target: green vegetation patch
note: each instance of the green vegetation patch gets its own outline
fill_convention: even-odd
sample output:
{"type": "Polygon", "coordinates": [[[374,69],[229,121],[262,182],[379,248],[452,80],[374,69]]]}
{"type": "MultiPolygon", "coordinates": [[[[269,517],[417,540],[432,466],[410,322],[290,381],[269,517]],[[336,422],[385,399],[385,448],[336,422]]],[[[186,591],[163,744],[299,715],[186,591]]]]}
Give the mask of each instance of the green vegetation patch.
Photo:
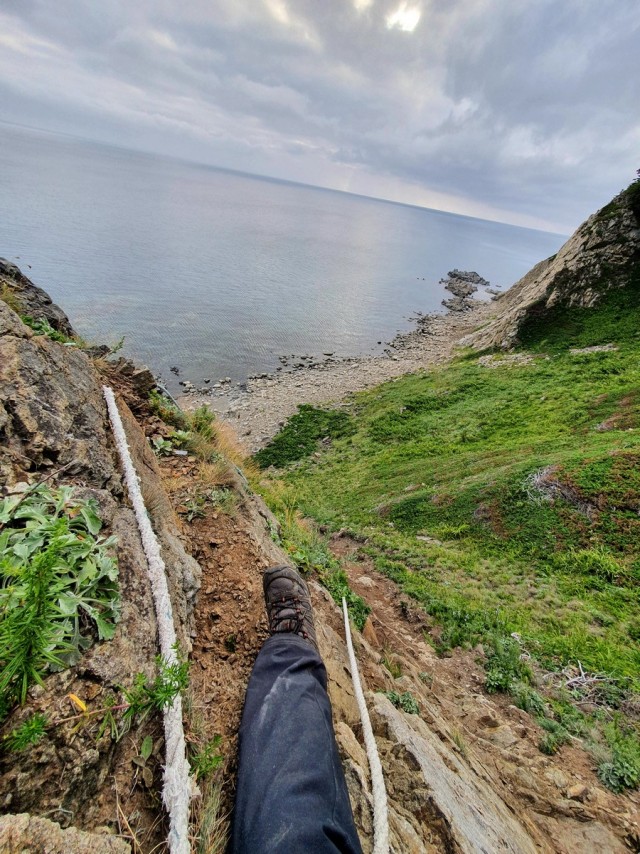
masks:
{"type": "Polygon", "coordinates": [[[27,315],[22,315],[21,319],[36,335],[43,335],[56,342],[68,345],[76,346],[77,342],[72,338],[57,330],[52,326],[46,318],[35,319],[27,315]]]}
{"type": "MultiPolygon", "coordinates": [[[[563,305],[528,321],[521,333],[530,361],[487,368],[478,363],[478,353],[466,352],[448,365],[423,374],[409,375],[356,396],[346,433],[318,446],[319,429],[301,454],[281,455],[272,464],[290,467],[279,474],[290,497],[287,514],[310,517],[330,531],[347,528],[361,541],[360,552],[425,610],[428,620],[426,638],[440,653],[455,647],[477,647],[486,670],[486,691],[505,691],[542,726],[540,749],[552,755],[577,738],[594,752],[602,781],[616,792],[640,785],[640,735],[637,719],[640,661],[640,276],[636,269],[627,288],[606,291],[595,309],[570,309],[563,305]],[[556,673],[544,696],[535,689],[534,671],[539,667],[556,673]],[[566,669],[589,676],[562,694],[566,669]],[[571,352],[608,344],[604,351],[571,352]],[[585,702],[597,711],[584,713],[585,702]]],[[[277,448],[283,435],[293,444],[291,421],[269,447],[277,448]]]]}
{"type": "MultiPolygon", "coordinates": [[[[618,679],[626,692],[639,688],[640,536],[640,288],[608,292],[596,309],[561,310],[528,335],[530,363],[487,369],[469,351],[449,365],[425,374],[407,376],[358,395],[346,434],[318,447],[319,428],[309,446],[321,454],[290,457],[297,463],[282,474],[296,497],[295,509],[333,530],[347,527],[367,540],[364,550],[379,568],[422,605],[432,620],[430,639],[438,649],[482,643],[488,652],[516,632],[526,648],[543,667],[556,668],[580,661],[586,670],[618,679]],[[616,349],[574,354],[570,348],[609,344],[616,349]]],[[[526,674],[488,665],[488,687],[527,683],[526,674]]],[[[309,408],[291,419],[315,422],[317,410],[309,408]]],[[[295,435],[288,424],[270,447],[295,435]]]]}
{"type": "MultiPolygon", "coordinates": [[[[527,349],[548,354],[564,353],[570,348],[581,348],[624,341],[630,344],[640,342],[640,332],[637,323],[640,306],[640,270],[637,265],[630,273],[629,287],[616,287],[604,293],[596,309],[571,307],[559,301],[551,308],[529,312],[525,321],[518,331],[518,338],[527,349]]],[[[615,370],[615,362],[595,365],[600,371],[615,370]]],[[[606,290],[609,281],[605,274],[596,289],[606,290]]],[[[593,356],[586,356],[585,366],[594,364],[593,356]]]]}
{"type": "Polygon", "coordinates": [[[296,415],[292,416],[277,436],[263,449],[256,453],[254,458],[262,469],[272,466],[279,468],[302,459],[314,452],[320,439],[332,440],[353,434],[354,430],[351,416],[344,411],[319,409],[309,405],[300,405],[296,415]]]}
{"type": "Polygon", "coordinates": [[[0,700],[5,713],[15,701],[24,702],[29,685],[41,681],[47,671],[58,670],[77,662],[94,638],[107,639],[112,638],[119,615],[118,567],[113,554],[116,539],[98,536],[102,525],[95,502],[77,499],[71,486],[54,489],[41,485],[24,494],[5,497],[0,503],[0,700]]]}
{"type": "Polygon", "coordinates": [[[149,404],[151,411],[167,424],[171,425],[180,431],[184,431],[188,430],[189,425],[187,417],[184,412],[167,397],[154,388],[149,395],[149,404]]]}
{"type": "Polygon", "coordinates": [[[418,703],[412,694],[408,691],[400,693],[395,691],[388,692],[384,692],[386,696],[395,707],[409,714],[419,714],[420,711],[418,703]]]}

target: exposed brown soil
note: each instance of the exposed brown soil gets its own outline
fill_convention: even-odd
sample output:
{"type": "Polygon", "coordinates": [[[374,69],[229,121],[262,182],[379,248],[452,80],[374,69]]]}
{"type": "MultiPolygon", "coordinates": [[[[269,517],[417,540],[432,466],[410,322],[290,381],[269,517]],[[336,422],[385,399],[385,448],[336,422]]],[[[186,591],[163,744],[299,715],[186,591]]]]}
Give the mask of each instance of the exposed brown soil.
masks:
{"type": "MultiPolygon", "coordinates": [[[[255,541],[248,532],[242,498],[238,492],[238,508],[231,514],[215,510],[207,512],[205,517],[183,522],[182,538],[185,546],[202,567],[202,580],[195,611],[195,634],[191,656],[187,727],[197,728],[197,741],[212,739],[215,735],[223,736],[219,750],[224,758],[222,798],[222,814],[229,815],[232,809],[235,784],[237,734],[249,675],[254,661],[268,632],[262,594],[262,571],[268,564],[255,541]]],[[[184,502],[198,485],[198,467],[195,458],[180,459],[171,457],[160,460],[162,474],[177,510],[184,513],[184,502]]]]}

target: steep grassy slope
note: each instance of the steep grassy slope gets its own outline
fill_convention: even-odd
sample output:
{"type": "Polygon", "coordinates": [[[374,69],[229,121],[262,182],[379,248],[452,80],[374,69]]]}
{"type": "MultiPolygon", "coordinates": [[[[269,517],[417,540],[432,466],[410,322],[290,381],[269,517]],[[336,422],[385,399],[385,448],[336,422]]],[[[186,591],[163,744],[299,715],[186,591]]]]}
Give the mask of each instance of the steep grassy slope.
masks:
{"type": "MultiPolygon", "coordinates": [[[[613,703],[639,688],[640,652],[640,282],[637,275],[628,289],[612,291],[595,309],[560,309],[540,323],[532,321],[520,333],[527,347],[514,356],[463,354],[448,367],[391,382],[353,398],[334,438],[318,443],[310,456],[308,441],[298,443],[297,436],[331,436],[326,414],[306,406],[274,441],[264,462],[284,466],[280,474],[294,490],[302,512],[333,529],[346,527],[367,538],[364,547],[379,568],[422,604],[433,620],[432,640],[440,649],[483,641],[500,657],[503,641],[516,631],[526,649],[545,668],[554,669],[580,661],[585,670],[609,675],[614,680],[607,683],[613,703]],[[578,353],[571,350],[610,344],[612,349],[578,353]]],[[[501,689],[524,675],[508,649],[503,656],[507,674],[493,686],[501,689]]]]}
{"type": "MultiPolygon", "coordinates": [[[[634,679],[640,671],[640,514],[640,289],[614,293],[598,310],[581,309],[527,333],[531,362],[519,363],[494,357],[489,368],[479,363],[477,354],[464,355],[445,369],[388,383],[353,399],[351,427],[355,432],[293,467],[284,477],[295,487],[302,511],[332,528],[349,527],[368,536],[381,569],[397,578],[445,627],[440,643],[473,642],[494,626],[521,633],[531,649],[549,666],[579,658],[584,667],[634,679]],[[619,349],[575,354],[570,349],[612,343],[619,349]]],[[[301,415],[307,420],[326,419],[307,408],[301,415]]],[[[282,438],[297,425],[294,418],[282,438]]]]}

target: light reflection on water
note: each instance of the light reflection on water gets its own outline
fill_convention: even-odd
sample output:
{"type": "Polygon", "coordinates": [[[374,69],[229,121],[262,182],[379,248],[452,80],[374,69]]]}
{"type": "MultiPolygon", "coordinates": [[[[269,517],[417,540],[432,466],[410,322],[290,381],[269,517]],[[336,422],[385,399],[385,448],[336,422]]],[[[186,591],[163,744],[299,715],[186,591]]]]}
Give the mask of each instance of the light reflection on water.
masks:
{"type": "Polygon", "coordinates": [[[274,369],[281,353],[353,355],[378,349],[375,344],[408,327],[407,317],[417,311],[438,311],[444,292],[436,282],[453,267],[476,270],[494,284],[509,286],[541,259],[555,252],[564,240],[561,236],[221,171],[164,158],[49,135],[0,127],[0,188],[4,217],[0,227],[0,255],[13,259],[64,308],[83,337],[112,343],[125,335],[125,352],[148,364],[176,386],[168,367],[177,364],[191,380],[228,375],[240,381],[250,373],[274,369]]]}

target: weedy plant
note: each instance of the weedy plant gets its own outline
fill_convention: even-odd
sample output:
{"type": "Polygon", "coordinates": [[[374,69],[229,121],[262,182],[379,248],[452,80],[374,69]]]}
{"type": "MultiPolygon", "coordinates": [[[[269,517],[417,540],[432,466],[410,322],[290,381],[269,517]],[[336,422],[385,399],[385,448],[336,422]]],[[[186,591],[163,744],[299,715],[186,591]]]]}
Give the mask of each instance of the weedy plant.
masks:
{"type": "Polygon", "coordinates": [[[139,753],[132,760],[133,764],[137,766],[145,786],[149,789],[153,787],[154,778],[153,769],[149,762],[152,756],[154,745],[153,738],[148,734],[143,740],[141,744],[139,753]]]}
{"type": "Polygon", "coordinates": [[[403,670],[400,662],[387,648],[382,652],[384,653],[380,661],[381,664],[387,669],[394,679],[400,678],[403,674],[403,670]]]}
{"type": "Polygon", "coordinates": [[[190,755],[190,765],[197,781],[209,776],[220,767],[223,760],[223,756],[219,751],[222,741],[222,736],[217,735],[200,746],[190,755]]]}
{"type": "Polygon", "coordinates": [[[189,415],[189,422],[191,430],[207,440],[213,440],[215,433],[215,413],[204,404],[189,415]]]}
{"type": "Polygon", "coordinates": [[[409,714],[419,714],[419,706],[416,700],[411,693],[408,691],[401,693],[394,691],[383,692],[395,707],[409,714]]]}
{"type": "Polygon", "coordinates": [[[186,430],[189,426],[185,415],[170,399],[154,389],[150,392],[148,400],[151,411],[159,417],[166,423],[174,427],[179,430],[186,430]]]}
{"type": "Polygon", "coordinates": [[[98,536],[102,526],[95,501],[75,499],[72,486],[54,489],[41,485],[22,495],[12,495],[0,500],[0,695],[5,709],[17,700],[24,703],[29,684],[41,681],[47,671],[61,669],[76,662],[95,636],[102,640],[112,638],[119,615],[118,567],[113,554],[116,538],[98,536]]]}
{"type": "Polygon", "coordinates": [[[172,441],[166,439],[160,436],[156,436],[151,440],[151,444],[154,451],[158,456],[168,456],[172,454],[173,448],[172,441]]]}
{"type": "Polygon", "coordinates": [[[598,775],[604,784],[613,791],[619,793],[627,789],[637,788],[640,783],[640,734],[636,728],[617,719],[605,727],[605,734],[611,753],[610,761],[603,762],[598,769],[598,775]]]}
{"type": "Polygon", "coordinates": [[[129,722],[136,718],[140,724],[151,712],[160,711],[172,703],[177,696],[187,688],[189,679],[189,666],[187,661],[181,660],[171,663],[167,662],[162,656],[157,656],[156,661],[158,674],[151,682],[144,673],[138,673],[134,679],[133,685],[127,689],[121,686],[121,690],[125,698],[123,720],[129,722]]]}
{"type": "Polygon", "coordinates": [[[1,744],[4,749],[11,752],[20,752],[33,744],[37,743],[45,733],[48,722],[47,718],[44,714],[38,713],[31,716],[19,726],[15,728],[3,738],[1,744]]]}
{"type": "MultiPolygon", "coordinates": [[[[9,752],[18,752],[40,740],[46,732],[64,724],[72,723],[77,727],[89,726],[97,722],[96,738],[100,739],[106,731],[114,741],[119,741],[130,729],[134,722],[140,725],[151,713],[160,712],[180,694],[185,693],[189,680],[188,661],[180,659],[176,662],[169,663],[161,656],[156,656],[157,675],[151,680],[143,673],[136,674],[130,687],[118,686],[117,692],[106,696],[101,706],[91,710],[80,698],[73,694],[67,695],[79,712],[68,717],[51,720],[41,713],[34,714],[0,740],[0,748],[9,752]]],[[[148,735],[143,741],[135,764],[144,769],[151,754],[158,750],[148,735]]],[[[142,775],[148,786],[149,773],[142,775]]]]}
{"type": "Polygon", "coordinates": [[[60,332],[53,327],[46,318],[36,319],[24,314],[21,318],[24,323],[38,335],[44,335],[54,341],[70,346],[77,346],[77,342],[72,338],[60,332]]]}

